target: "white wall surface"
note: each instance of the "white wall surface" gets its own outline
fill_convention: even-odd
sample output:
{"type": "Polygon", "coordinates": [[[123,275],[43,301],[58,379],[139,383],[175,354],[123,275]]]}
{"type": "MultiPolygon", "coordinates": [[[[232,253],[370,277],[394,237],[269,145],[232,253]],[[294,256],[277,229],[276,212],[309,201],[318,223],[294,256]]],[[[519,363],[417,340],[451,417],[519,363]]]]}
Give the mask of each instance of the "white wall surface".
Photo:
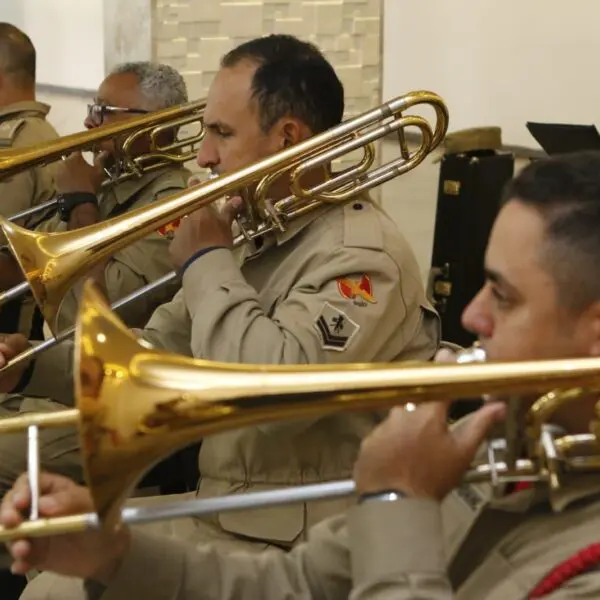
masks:
{"type": "Polygon", "coordinates": [[[596,0],[455,0],[385,0],[384,25],[383,98],[399,95],[411,89],[427,88],[443,96],[449,106],[451,131],[475,126],[498,125],[502,127],[504,143],[524,145],[534,148],[538,146],[525,127],[526,120],[600,125],[600,34],[600,2],[596,0]]]}
{"type": "Polygon", "coordinates": [[[95,90],[104,76],[104,29],[103,0],[0,0],[0,21],[9,22],[20,28],[29,35],[37,49],[38,69],[37,67],[38,83],[74,89],[95,90]]]}

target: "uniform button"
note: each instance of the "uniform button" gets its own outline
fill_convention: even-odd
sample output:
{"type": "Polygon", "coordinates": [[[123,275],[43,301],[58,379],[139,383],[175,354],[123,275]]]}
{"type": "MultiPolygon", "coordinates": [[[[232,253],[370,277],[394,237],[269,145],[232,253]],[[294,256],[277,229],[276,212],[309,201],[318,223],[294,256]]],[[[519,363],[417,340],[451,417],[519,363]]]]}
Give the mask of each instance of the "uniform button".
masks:
{"type": "Polygon", "coordinates": [[[360,202],[357,202],[353,204],[354,211],[355,210],[362,210],[363,206],[360,202]]]}

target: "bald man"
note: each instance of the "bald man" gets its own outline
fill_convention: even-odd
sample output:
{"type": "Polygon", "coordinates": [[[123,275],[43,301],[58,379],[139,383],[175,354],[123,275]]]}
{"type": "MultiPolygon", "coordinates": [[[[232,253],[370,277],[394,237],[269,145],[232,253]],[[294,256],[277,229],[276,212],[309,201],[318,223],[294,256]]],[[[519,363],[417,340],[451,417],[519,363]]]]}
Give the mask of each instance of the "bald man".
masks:
{"type": "MultiPolygon", "coordinates": [[[[16,27],[8,23],[0,23],[0,151],[11,148],[16,149],[36,144],[41,144],[56,139],[59,135],[46,119],[50,106],[36,101],[35,89],[36,81],[36,51],[29,37],[16,27]]],[[[53,174],[56,164],[45,166],[36,166],[9,177],[4,177],[0,170],[0,215],[8,217],[49,200],[55,193],[53,174]]],[[[42,216],[38,213],[19,222],[19,224],[29,227],[33,226],[40,221],[42,216]]],[[[5,241],[3,235],[0,244],[5,241]]]]}

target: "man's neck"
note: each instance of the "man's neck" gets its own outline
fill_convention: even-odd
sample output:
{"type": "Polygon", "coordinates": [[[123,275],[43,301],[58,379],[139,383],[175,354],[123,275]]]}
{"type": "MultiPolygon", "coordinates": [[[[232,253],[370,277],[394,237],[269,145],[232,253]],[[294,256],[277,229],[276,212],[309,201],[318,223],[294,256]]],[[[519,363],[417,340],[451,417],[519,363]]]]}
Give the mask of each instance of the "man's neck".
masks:
{"type": "Polygon", "coordinates": [[[21,102],[31,102],[36,100],[35,89],[28,89],[28,90],[6,87],[1,89],[0,90],[0,107],[6,107],[21,102]]]}

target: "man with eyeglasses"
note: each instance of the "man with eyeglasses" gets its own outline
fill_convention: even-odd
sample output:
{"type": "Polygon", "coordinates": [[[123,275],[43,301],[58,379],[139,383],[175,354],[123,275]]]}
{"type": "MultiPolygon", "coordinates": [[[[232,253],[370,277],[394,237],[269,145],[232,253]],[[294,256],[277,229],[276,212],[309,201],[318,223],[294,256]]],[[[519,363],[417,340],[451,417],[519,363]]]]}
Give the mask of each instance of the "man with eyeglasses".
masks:
{"type": "MultiPolygon", "coordinates": [[[[0,150],[21,148],[54,140],[59,136],[54,128],[46,119],[51,107],[36,100],[36,50],[30,39],[23,31],[8,23],[2,22],[0,26],[0,150]]],[[[52,175],[55,165],[39,165],[9,177],[3,177],[0,172],[0,214],[6,218],[45,202],[54,195],[55,189],[52,175]]],[[[39,221],[40,213],[23,219],[18,223],[29,227],[39,221]]],[[[4,235],[0,232],[1,243],[5,243],[4,235]]]]}
{"type": "MultiPolygon", "coordinates": [[[[56,174],[56,185],[61,196],[60,208],[54,215],[36,227],[36,231],[59,232],[78,229],[150,204],[185,189],[191,173],[179,164],[162,167],[138,177],[103,186],[106,176],[116,167],[117,154],[113,149],[113,141],[100,143],[93,164],[89,164],[80,153],[70,154],[56,174]]],[[[154,111],[188,102],[185,81],[176,70],[168,66],[146,62],[119,65],[103,81],[85,119],[85,126],[91,128],[129,118],[137,114],[154,111]]],[[[117,252],[91,273],[101,284],[109,301],[113,302],[158,279],[173,269],[169,253],[170,239],[157,231],[117,252]]],[[[22,440],[17,436],[0,438],[0,498],[25,464],[26,452],[22,440]]],[[[130,328],[145,324],[157,306],[169,300],[176,289],[174,284],[159,289],[125,306],[118,312],[130,328]]],[[[24,397],[14,390],[12,395],[0,395],[0,418],[13,415],[19,411],[64,409],[64,405],[42,398],[24,397]]],[[[67,466],[77,444],[72,429],[45,431],[41,444],[54,458],[67,466]]],[[[79,287],[75,285],[63,302],[58,321],[59,332],[74,324],[77,312],[79,287]]],[[[9,251],[0,254],[0,271],[13,273],[12,285],[22,280],[22,274],[9,251]]],[[[40,339],[44,335],[39,324],[42,320],[36,307],[33,320],[30,311],[27,326],[30,339],[40,339]]],[[[131,146],[134,156],[149,151],[150,139],[139,139],[131,146]]],[[[21,327],[27,310],[22,308],[21,327]]],[[[48,372],[48,383],[55,376],[48,372]]],[[[170,142],[169,138],[158,142],[170,142]]]]}
{"type": "MultiPolygon", "coordinates": [[[[80,152],[73,153],[58,165],[55,176],[60,208],[51,216],[35,227],[36,231],[57,232],[78,229],[122,214],[132,209],[142,207],[185,188],[191,174],[185,167],[175,164],[126,180],[111,179],[119,173],[119,154],[112,139],[99,143],[95,149],[93,164],[88,163],[80,152]]],[[[142,62],[119,65],[102,83],[93,104],[89,105],[84,124],[89,129],[187,102],[187,91],[182,76],[171,67],[142,62]]],[[[168,254],[169,238],[156,232],[120,251],[94,270],[112,303],[173,269],[168,254]]],[[[126,305],[120,313],[129,326],[139,326],[145,323],[156,306],[170,299],[176,288],[167,286],[126,305]]],[[[0,257],[0,288],[7,289],[22,281],[24,276],[9,251],[0,257]]],[[[33,339],[42,337],[40,312],[32,318],[33,302],[29,301],[30,310],[22,308],[17,331],[33,339]]],[[[58,330],[65,329],[74,323],[77,307],[77,290],[73,289],[65,299],[58,318],[58,330]]],[[[148,152],[150,147],[149,136],[135,141],[130,150],[133,156],[148,152]]],[[[166,131],[162,134],[168,144],[174,134],[166,131]]],[[[3,332],[10,333],[15,330],[2,327],[3,332]]]]}

